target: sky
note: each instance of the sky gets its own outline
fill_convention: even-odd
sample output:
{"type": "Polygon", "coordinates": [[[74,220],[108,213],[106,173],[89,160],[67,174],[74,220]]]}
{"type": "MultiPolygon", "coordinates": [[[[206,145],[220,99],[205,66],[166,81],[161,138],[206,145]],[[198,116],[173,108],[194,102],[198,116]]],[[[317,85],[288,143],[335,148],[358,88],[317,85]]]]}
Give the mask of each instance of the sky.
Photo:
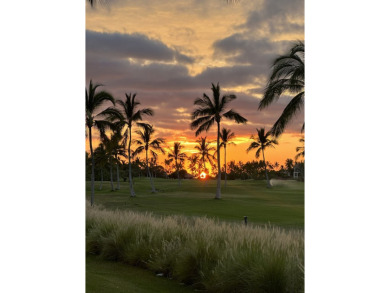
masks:
{"type": "MultiPolygon", "coordinates": [[[[250,142],[250,136],[256,133],[256,128],[270,129],[292,97],[283,94],[278,101],[260,112],[257,108],[269,75],[272,62],[276,57],[287,52],[297,40],[304,40],[304,0],[266,0],[252,1],[242,0],[230,5],[224,0],[163,1],[147,0],[113,0],[107,5],[86,6],[86,85],[91,81],[105,85],[103,89],[110,92],[116,99],[125,99],[125,93],[136,93],[142,107],[150,107],[155,111],[155,115],[145,120],[153,125],[156,130],[156,136],[165,138],[168,146],[172,146],[174,141],[179,141],[184,144],[186,152],[191,153],[196,143],[195,131],[190,129],[191,113],[195,108],[193,101],[205,93],[212,97],[211,83],[219,83],[222,94],[235,94],[238,98],[229,104],[227,109],[233,109],[249,120],[246,125],[239,125],[227,120],[222,120],[221,126],[231,129],[235,134],[235,146],[229,146],[227,160],[246,161],[255,159],[254,152],[247,154],[246,150],[250,142]]],[[[266,150],[266,160],[273,162],[277,161],[283,164],[286,159],[296,157],[296,146],[301,146],[299,139],[304,135],[299,132],[304,120],[304,109],[293,118],[280,139],[277,148],[266,150]]],[[[216,141],[216,126],[200,136],[216,141]]],[[[98,132],[94,133],[94,147],[98,145],[98,132]]]]}

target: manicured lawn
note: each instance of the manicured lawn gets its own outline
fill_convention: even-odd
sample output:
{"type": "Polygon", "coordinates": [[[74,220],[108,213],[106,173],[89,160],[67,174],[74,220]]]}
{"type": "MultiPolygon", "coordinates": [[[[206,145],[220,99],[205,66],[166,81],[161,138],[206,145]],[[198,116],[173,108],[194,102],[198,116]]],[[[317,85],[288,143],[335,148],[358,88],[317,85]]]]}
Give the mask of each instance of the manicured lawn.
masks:
{"type": "Polygon", "coordinates": [[[133,293],[154,292],[158,293],[185,292],[194,292],[189,288],[185,287],[174,281],[161,277],[157,277],[153,272],[116,262],[104,261],[95,256],[88,255],[86,258],[86,292],[95,293],[133,293]]]}
{"type": "MultiPolygon", "coordinates": [[[[137,196],[130,199],[128,182],[121,182],[121,190],[111,191],[110,182],[103,182],[103,189],[99,191],[99,180],[95,184],[95,203],[109,209],[131,210],[141,212],[152,212],[158,215],[182,214],[188,216],[205,216],[231,222],[243,222],[243,217],[247,215],[249,223],[278,225],[285,227],[304,228],[304,183],[293,181],[278,181],[271,189],[267,189],[265,181],[247,180],[234,180],[228,181],[227,190],[223,186],[224,182],[222,180],[222,200],[215,200],[216,181],[212,180],[205,182],[197,180],[182,180],[182,186],[178,186],[177,180],[171,179],[155,179],[155,183],[158,193],[152,194],[149,179],[134,177],[134,186],[137,196]]],[[[87,193],[86,200],[90,202],[90,182],[86,182],[87,193]]]]}

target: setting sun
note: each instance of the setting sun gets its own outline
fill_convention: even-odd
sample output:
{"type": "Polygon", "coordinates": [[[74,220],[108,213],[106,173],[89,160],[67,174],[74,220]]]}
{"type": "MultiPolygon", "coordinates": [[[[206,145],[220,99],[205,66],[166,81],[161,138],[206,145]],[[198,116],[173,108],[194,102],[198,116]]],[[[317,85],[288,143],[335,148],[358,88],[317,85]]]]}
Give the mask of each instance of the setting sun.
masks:
{"type": "Polygon", "coordinates": [[[206,179],[206,175],[207,176],[205,172],[202,172],[200,175],[200,179],[206,179]]]}

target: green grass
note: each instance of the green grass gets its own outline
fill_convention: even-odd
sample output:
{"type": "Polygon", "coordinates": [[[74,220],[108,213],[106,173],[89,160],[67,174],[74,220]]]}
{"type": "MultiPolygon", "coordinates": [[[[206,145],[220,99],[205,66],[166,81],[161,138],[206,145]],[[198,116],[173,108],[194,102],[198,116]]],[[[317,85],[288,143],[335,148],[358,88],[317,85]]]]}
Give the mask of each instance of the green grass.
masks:
{"type": "Polygon", "coordinates": [[[121,263],[103,260],[95,256],[88,255],[86,259],[86,292],[95,293],[135,293],[154,292],[165,293],[178,292],[178,293],[192,292],[194,291],[166,278],[156,277],[154,273],[138,268],[126,265],[121,263]]]}
{"type": "MultiPolygon", "coordinates": [[[[158,193],[152,194],[149,179],[134,177],[134,184],[137,198],[130,198],[128,182],[121,182],[121,190],[111,191],[109,182],[103,182],[103,189],[99,191],[99,180],[95,184],[95,203],[111,210],[128,210],[142,212],[152,212],[158,215],[172,215],[205,216],[231,222],[243,222],[243,217],[247,215],[249,223],[264,224],[270,223],[277,226],[300,228],[304,228],[304,183],[293,181],[280,181],[270,189],[266,188],[265,181],[249,180],[229,180],[226,190],[223,186],[224,182],[222,180],[222,200],[214,200],[216,188],[216,181],[212,180],[205,182],[197,180],[182,180],[182,187],[178,186],[177,180],[169,179],[155,179],[155,183],[158,193]]],[[[90,202],[90,182],[86,182],[87,194],[86,199],[90,202]]]]}
{"type": "MultiPolygon", "coordinates": [[[[99,190],[100,181],[95,182],[95,203],[98,207],[87,209],[87,292],[188,292],[192,289],[179,285],[179,281],[190,284],[196,288],[207,289],[211,292],[230,292],[232,287],[237,292],[286,292],[292,290],[301,290],[303,282],[303,275],[300,270],[303,265],[304,183],[294,181],[277,181],[271,189],[266,188],[265,181],[247,180],[229,180],[227,189],[222,186],[222,200],[215,200],[216,181],[183,180],[180,188],[176,179],[154,179],[158,193],[152,193],[149,179],[136,177],[134,186],[137,195],[134,199],[129,196],[129,182],[121,182],[121,190],[111,191],[110,182],[103,182],[103,190],[99,190]],[[174,277],[175,281],[155,277],[155,273],[162,273],[166,276],[174,277]],[[269,223],[286,229],[273,231],[271,226],[259,227],[269,223]],[[248,227],[243,227],[243,216],[248,216],[249,223],[248,227]],[[219,221],[216,222],[194,217],[208,217],[219,221]],[[176,214],[179,218],[169,217],[176,214]]],[[[90,182],[86,182],[86,201],[90,202],[90,182]]]]}

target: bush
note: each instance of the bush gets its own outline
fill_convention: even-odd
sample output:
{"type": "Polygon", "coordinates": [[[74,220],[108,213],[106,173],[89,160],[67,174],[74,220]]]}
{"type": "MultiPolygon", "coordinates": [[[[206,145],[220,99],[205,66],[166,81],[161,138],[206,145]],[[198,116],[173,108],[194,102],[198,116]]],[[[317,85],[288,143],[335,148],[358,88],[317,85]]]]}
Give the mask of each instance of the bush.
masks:
{"type": "Polygon", "coordinates": [[[183,216],[155,217],[149,213],[144,214],[120,211],[111,212],[95,207],[87,206],[86,252],[96,254],[105,259],[122,262],[146,268],[176,279],[195,288],[213,292],[298,292],[303,290],[303,232],[292,230],[287,231],[270,226],[259,227],[225,223],[203,218],[187,218],[183,216]]]}

